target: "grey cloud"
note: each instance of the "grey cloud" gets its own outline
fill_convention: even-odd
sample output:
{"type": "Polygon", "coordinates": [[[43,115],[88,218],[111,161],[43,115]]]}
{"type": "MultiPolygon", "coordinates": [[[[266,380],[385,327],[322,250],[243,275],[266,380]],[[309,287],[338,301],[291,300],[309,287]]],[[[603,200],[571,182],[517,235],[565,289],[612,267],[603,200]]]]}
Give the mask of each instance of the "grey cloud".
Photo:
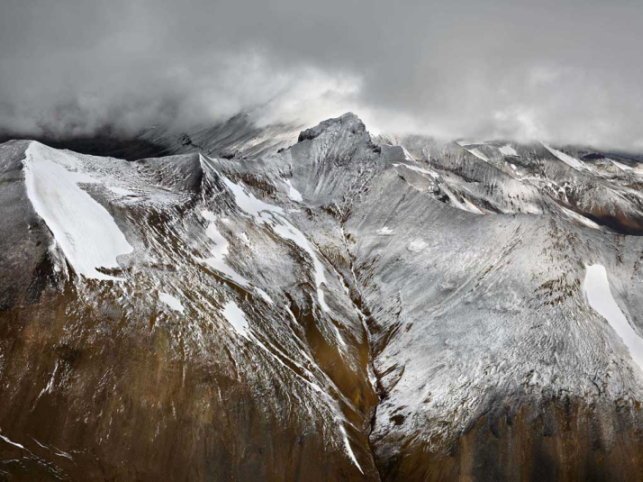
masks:
{"type": "Polygon", "coordinates": [[[643,149],[643,65],[638,60],[643,39],[643,9],[637,1],[554,1],[528,2],[503,0],[409,1],[398,2],[339,0],[308,2],[292,0],[263,1],[145,0],[94,2],[75,0],[3,0],[0,10],[0,128],[26,132],[87,133],[108,127],[119,132],[132,133],[155,124],[168,124],[179,128],[214,122],[243,109],[259,109],[261,122],[297,120],[310,123],[347,110],[356,110],[373,130],[410,131],[447,137],[539,138],[555,142],[584,143],[632,149],[643,149]]]}

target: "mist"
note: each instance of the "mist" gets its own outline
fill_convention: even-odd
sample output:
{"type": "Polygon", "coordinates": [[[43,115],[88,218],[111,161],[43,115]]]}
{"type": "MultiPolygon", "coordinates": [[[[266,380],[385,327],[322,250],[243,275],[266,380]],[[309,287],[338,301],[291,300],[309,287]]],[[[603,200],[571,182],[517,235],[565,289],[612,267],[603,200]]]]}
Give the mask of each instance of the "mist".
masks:
{"type": "Polygon", "coordinates": [[[21,135],[79,136],[105,132],[129,137],[158,125],[179,131],[213,124],[241,112],[250,112],[257,123],[292,122],[309,125],[350,110],[360,115],[372,132],[417,133],[447,138],[498,138],[633,149],[643,149],[643,66],[638,60],[643,39],[643,9],[637,1],[566,1],[522,2],[499,0],[372,2],[345,1],[303,2],[293,0],[216,2],[197,0],[181,2],[143,0],[96,2],[76,0],[4,0],[0,8],[0,130],[21,135]]]}

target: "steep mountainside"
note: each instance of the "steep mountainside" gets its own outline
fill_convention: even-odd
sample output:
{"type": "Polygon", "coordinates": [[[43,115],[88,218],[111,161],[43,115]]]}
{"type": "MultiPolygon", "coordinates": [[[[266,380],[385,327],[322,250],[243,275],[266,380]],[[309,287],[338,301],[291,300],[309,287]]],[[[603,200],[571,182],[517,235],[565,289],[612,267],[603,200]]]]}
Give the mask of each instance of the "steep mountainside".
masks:
{"type": "Polygon", "coordinates": [[[175,156],[130,161],[78,154],[29,141],[10,141],[0,145],[0,384],[0,478],[19,480],[643,480],[643,224],[642,165],[628,156],[537,144],[438,142],[423,137],[372,138],[358,117],[348,114],[303,131],[290,147],[291,127],[251,130],[243,119],[183,139],[147,138],[175,156]]]}

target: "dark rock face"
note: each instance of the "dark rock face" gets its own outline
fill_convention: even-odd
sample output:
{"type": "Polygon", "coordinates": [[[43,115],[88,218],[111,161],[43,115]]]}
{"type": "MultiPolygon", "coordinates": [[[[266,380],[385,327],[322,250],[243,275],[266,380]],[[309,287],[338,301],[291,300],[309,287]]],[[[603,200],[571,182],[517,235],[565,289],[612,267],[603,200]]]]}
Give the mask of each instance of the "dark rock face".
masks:
{"type": "Polygon", "coordinates": [[[330,119],[322,122],[316,126],[302,131],[299,135],[298,142],[302,142],[308,140],[312,140],[329,131],[338,128],[340,131],[349,135],[355,136],[367,142],[370,142],[370,138],[366,130],[366,127],[358,117],[351,113],[348,113],[336,119],[330,119]]]}
{"type": "Polygon", "coordinates": [[[37,302],[44,287],[52,281],[51,256],[48,252],[49,239],[47,228],[32,208],[27,199],[22,164],[26,142],[16,141],[0,145],[0,227],[2,234],[3,248],[0,254],[0,309],[7,310],[19,304],[29,304],[37,302]]]}
{"type": "MultiPolygon", "coordinates": [[[[84,154],[118,158],[130,160],[135,160],[147,157],[168,155],[170,153],[165,147],[146,140],[139,136],[124,137],[115,135],[109,133],[101,134],[100,133],[95,135],[66,138],[59,138],[45,135],[36,140],[55,148],[68,149],[84,154]]],[[[0,142],[4,142],[23,137],[0,132],[0,142]]]]}
{"type": "Polygon", "coordinates": [[[643,467],[643,373],[636,357],[636,340],[598,312],[587,287],[588,265],[603,265],[616,308],[635,335],[641,332],[643,243],[636,230],[641,216],[640,165],[611,163],[608,153],[587,160],[577,151],[502,143],[441,145],[419,137],[398,140],[372,139],[360,119],[349,113],[302,132],[297,143],[278,152],[271,133],[249,128],[243,118],[165,146],[175,156],[124,161],[73,154],[22,141],[0,144],[0,388],[0,479],[16,480],[641,480],[643,467]],[[89,229],[103,229],[105,240],[84,236],[89,229]],[[605,216],[616,216],[618,227],[608,223],[605,216]]]}
{"type": "Polygon", "coordinates": [[[294,414],[289,414],[289,392],[274,379],[259,398],[240,372],[226,365],[226,356],[213,347],[210,359],[192,359],[185,353],[176,353],[169,327],[149,329],[155,313],[138,319],[127,316],[119,306],[106,303],[96,309],[78,313],[72,310],[80,302],[73,292],[44,299],[41,309],[4,313],[0,347],[7,362],[3,367],[2,384],[11,388],[5,390],[0,415],[2,430],[24,446],[25,450],[3,443],[0,470],[10,477],[44,480],[70,479],[167,480],[249,480],[310,480],[361,479],[341,454],[328,450],[319,434],[323,429],[294,414]],[[271,405],[282,406],[282,413],[269,414],[271,405]]]}
{"type": "Polygon", "coordinates": [[[632,427],[641,427],[641,415],[633,416],[631,407],[618,407],[610,403],[603,407],[589,406],[582,402],[565,399],[551,399],[537,407],[520,407],[516,413],[509,413],[516,409],[508,407],[505,416],[492,415],[480,417],[454,444],[448,451],[436,451],[425,445],[414,443],[404,447],[399,453],[386,455],[378,461],[382,478],[386,480],[537,480],[559,480],[564,481],[587,480],[634,480],[641,474],[641,431],[632,427]],[[606,412],[611,414],[605,419],[606,412]]]}

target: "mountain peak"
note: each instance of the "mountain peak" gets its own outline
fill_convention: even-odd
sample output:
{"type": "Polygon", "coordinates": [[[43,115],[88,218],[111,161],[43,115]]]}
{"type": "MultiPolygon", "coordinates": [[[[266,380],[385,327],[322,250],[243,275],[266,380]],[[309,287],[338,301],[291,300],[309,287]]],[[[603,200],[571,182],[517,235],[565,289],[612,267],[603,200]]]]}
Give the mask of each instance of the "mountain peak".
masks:
{"type": "Polygon", "coordinates": [[[367,134],[366,127],[360,118],[352,112],[348,112],[338,117],[328,119],[319,123],[317,126],[301,131],[298,138],[298,142],[314,139],[326,132],[334,132],[344,131],[359,136],[367,134]]]}

